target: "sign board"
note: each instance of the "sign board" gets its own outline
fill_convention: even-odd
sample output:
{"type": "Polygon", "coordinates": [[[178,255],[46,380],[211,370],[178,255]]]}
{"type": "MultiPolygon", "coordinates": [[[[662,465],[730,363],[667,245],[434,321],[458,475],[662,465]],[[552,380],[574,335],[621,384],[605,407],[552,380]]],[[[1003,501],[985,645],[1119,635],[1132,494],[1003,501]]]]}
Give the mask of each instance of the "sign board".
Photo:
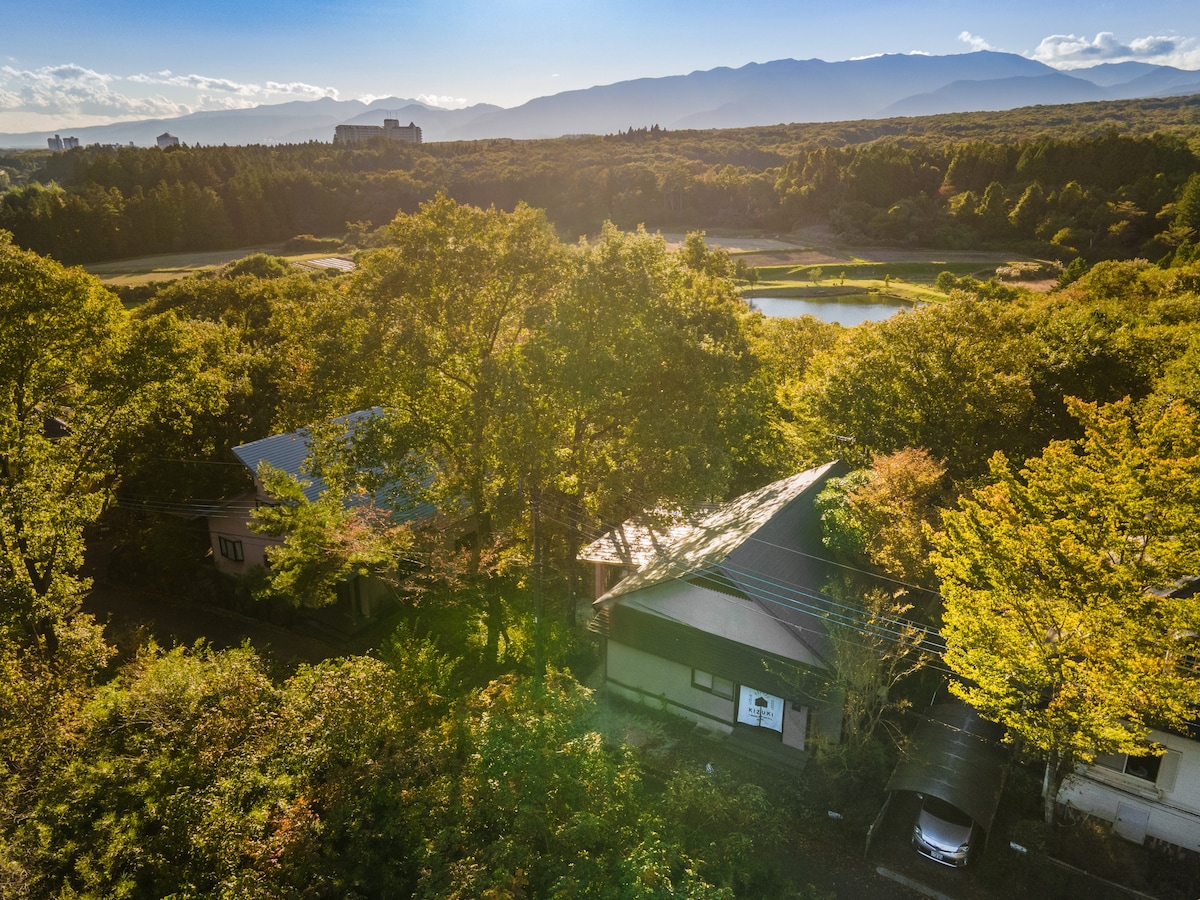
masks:
{"type": "Polygon", "coordinates": [[[740,689],[737,722],[770,729],[783,733],[784,699],[742,685],[740,689]]]}

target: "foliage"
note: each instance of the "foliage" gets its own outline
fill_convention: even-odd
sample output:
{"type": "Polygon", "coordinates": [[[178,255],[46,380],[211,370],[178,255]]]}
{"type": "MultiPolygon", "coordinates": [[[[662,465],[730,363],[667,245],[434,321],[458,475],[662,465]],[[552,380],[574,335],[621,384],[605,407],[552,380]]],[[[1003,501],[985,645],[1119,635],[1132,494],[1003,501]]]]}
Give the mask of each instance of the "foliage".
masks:
{"type": "Polygon", "coordinates": [[[460,203],[511,210],[521,202],[544,208],[562,235],[595,234],[607,220],[626,230],[642,225],[679,230],[727,228],[779,231],[819,221],[847,234],[881,241],[958,249],[989,243],[1018,242],[1045,255],[1100,258],[1159,257],[1186,241],[1194,218],[1185,185],[1197,174],[1197,161],[1187,142],[1198,124],[1194,98],[1036,108],[1004,112],[707,131],[653,131],[535,141],[487,141],[351,147],[318,143],[264,147],[187,147],[165,154],[153,149],[90,147],[42,157],[8,157],[19,185],[0,198],[0,228],[11,230],[22,245],[69,262],[296,241],[315,250],[337,246],[347,230],[360,247],[371,223],[377,226],[444,193],[460,203]],[[41,164],[30,179],[31,160],[41,164]]]}
{"type": "Polygon", "coordinates": [[[82,561],[83,529],[98,518],[114,473],[113,457],[122,441],[132,438],[154,417],[186,413],[204,394],[205,381],[194,378],[197,365],[188,336],[171,318],[153,318],[131,324],[117,301],[94,278],[15,248],[6,235],[0,234],[0,306],[5,326],[0,332],[0,590],[4,593],[0,617],[53,648],[55,625],[72,611],[85,585],[75,574],[82,561]]]}
{"type": "Polygon", "coordinates": [[[873,455],[890,453],[908,447],[924,447],[934,458],[944,459],[951,477],[957,479],[979,471],[996,448],[1034,451],[1027,423],[1033,411],[1029,380],[1030,350],[1018,309],[1007,305],[964,297],[855,328],[844,343],[814,358],[803,381],[786,401],[796,418],[807,457],[817,460],[839,455],[855,465],[867,465],[873,455]]]}
{"type": "Polygon", "coordinates": [[[352,495],[332,477],[323,482],[325,490],[314,500],[307,499],[301,481],[264,463],[259,472],[265,490],[279,504],[261,506],[252,512],[252,528],[261,533],[283,538],[282,543],[268,547],[266,552],[269,568],[264,580],[263,595],[282,598],[300,607],[320,607],[334,603],[339,585],[353,578],[373,577],[394,580],[413,543],[408,526],[393,523],[388,510],[375,506],[370,497],[352,495]]]}
{"type": "Polygon", "coordinates": [[[931,574],[927,561],[930,529],[938,525],[937,507],[943,487],[945,468],[922,450],[906,449],[874,458],[869,469],[857,471],[843,478],[830,480],[817,499],[822,519],[824,544],[836,552],[862,558],[892,579],[912,585],[928,585],[931,574]]]}
{"type": "Polygon", "coordinates": [[[1073,401],[1072,410],[1087,430],[1080,441],[1055,441],[1016,476],[1001,454],[990,465],[994,482],[981,488],[947,514],[936,557],[945,603],[946,662],[962,679],[953,689],[980,712],[1008,726],[1009,735],[1048,760],[1047,822],[1051,820],[1059,782],[1076,760],[1090,761],[1103,752],[1144,752],[1147,727],[1183,723],[1200,698],[1194,675],[1178,668],[1182,637],[1198,631],[1200,612],[1195,598],[1174,598],[1168,593],[1180,580],[1197,572],[1198,476],[1200,472],[1200,420],[1180,403],[1153,406],[1140,413],[1128,401],[1101,407],[1073,401]]]}

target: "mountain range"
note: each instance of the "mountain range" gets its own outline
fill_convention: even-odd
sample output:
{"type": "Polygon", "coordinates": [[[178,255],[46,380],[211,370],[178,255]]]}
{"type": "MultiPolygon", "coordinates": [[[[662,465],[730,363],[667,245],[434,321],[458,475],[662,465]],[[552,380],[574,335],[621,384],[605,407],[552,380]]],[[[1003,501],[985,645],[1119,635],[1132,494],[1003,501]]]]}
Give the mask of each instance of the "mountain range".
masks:
{"type": "MultiPolygon", "coordinates": [[[[59,133],[78,137],[81,143],[153,145],[156,136],[168,130],[186,143],[207,145],[331,141],[336,124],[381,124],[385,117],[420,125],[426,142],[499,138],[528,139],[617,131],[656,125],[669,130],[730,128],[797,122],[839,121],[1010,109],[1025,106],[1200,94],[1200,72],[1136,62],[1106,64],[1064,72],[1015,54],[981,51],[947,56],[886,55],[839,62],[788,59],[694,72],[686,75],[638,79],[540,97],[510,109],[482,103],[454,111],[394,97],[368,103],[327,98],[232,110],[198,112],[176,118],[139,121],[72,129],[66,123],[59,133]]],[[[2,147],[46,147],[47,132],[0,134],[2,147]]]]}

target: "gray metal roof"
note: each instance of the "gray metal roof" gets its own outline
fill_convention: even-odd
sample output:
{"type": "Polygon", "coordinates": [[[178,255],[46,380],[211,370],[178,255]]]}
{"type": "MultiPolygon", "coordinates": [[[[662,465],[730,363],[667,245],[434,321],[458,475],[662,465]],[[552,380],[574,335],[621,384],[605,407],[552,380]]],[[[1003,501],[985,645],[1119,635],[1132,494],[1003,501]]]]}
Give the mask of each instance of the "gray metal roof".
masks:
{"type": "Polygon", "coordinates": [[[723,504],[690,527],[670,536],[646,563],[597,601],[598,606],[614,603],[639,590],[684,577],[713,590],[733,591],[758,603],[769,615],[790,630],[822,660],[829,659],[831,650],[824,613],[828,603],[821,593],[829,573],[814,501],[828,478],[846,474],[846,464],[835,461],[777,481],[723,504]]]}
{"type": "MultiPolygon", "coordinates": [[[[326,482],[306,471],[312,437],[312,429],[306,427],[288,433],[271,436],[232,448],[234,455],[256,475],[262,462],[309,483],[303,487],[303,494],[310,502],[317,500],[326,489],[326,482]]],[[[433,514],[435,508],[430,504],[411,498],[398,497],[385,486],[373,498],[377,506],[392,506],[395,519],[405,521],[433,514]],[[392,502],[387,504],[384,497],[390,494],[392,502]]],[[[333,419],[334,423],[345,425],[348,440],[352,438],[356,428],[368,420],[383,416],[382,407],[373,407],[333,419]]]]}
{"type": "Polygon", "coordinates": [[[998,743],[1001,733],[1000,727],[979,717],[978,713],[963,703],[948,703],[931,708],[921,720],[906,743],[902,756],[887,785],[887,791],[909,791],[937,797],[963,811],[986,831],[990,831],[999,802],[1004,780],[1005,755],[998,743]]]}
{"type": "Polygon", "coordinates": [[[665,511],[654,515],[638,514],[590,543],[579,552],[578,558],[583,561],[633,567],[641,567],[660,554],[690,531],[704,514],[711,512],[711,508],[665,511]]]}

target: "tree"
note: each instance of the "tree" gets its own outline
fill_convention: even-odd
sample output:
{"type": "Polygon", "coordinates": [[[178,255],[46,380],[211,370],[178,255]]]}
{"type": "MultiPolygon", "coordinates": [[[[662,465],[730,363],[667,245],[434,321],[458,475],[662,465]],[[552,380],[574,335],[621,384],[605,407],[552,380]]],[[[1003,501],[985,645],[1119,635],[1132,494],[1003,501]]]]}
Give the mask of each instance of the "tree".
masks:
{"type": "Polygon", "coordinates": [[[798,437],[812,460],[838,456],[855,465],[866,466],[874,454],[885,454],[907,447],[921,447],[945,462],[952,479],[974,476],[985,469],[988,457],[998,448],[1021,455],[1039,448],[1028,428],[1033,398],[1028,376],[1032,353],[1019,310],[1008,304],[959,297],[877,323],[866,323],[852,330],[843,344],[815,357],[797,388],[783,401],[796,415],[798,437]]]}
{"type": "Polygon", "coordinates": [[[562,282],[563,250],[543,214],[521,204],[511,213],[465,206],[440,196],[412,216],[400,216],[388,227],[389,245],[363,256],[353,287],[364,296],[371,327],[361,362],[366,388],[387,405],[396,449],[386,462],[398,478],[410,475],[413,460],[430,476],[409,478],[414,492],[471,525],[469,576],[481,586],[487,629],[486,662],[494,664],[504,623],[504,609],[484,570],[485,559],[502,538],[504,525],[523,514],[519,489],[529,470],[524,437],[536,426],[525,413],[532,411],[521,375],[520,351],[536,327],[551,314],[562,282]]]}
{"type": "Polygon", "coordinates": [[[843,478],[830,480],[816,501],[821,509],[825,544],[835,550],[860,556],[890,578],[910,584],[926,585],[932,574],[928,566],[929,535],[938,522],[937,504],[946,468],[923,450],[908,448],[886,455],[876,455],[869,469],[857,471],[843,478]]]}
{"type": "Polygon", "coordinates": [[[945,515],[945,530],[938,536],[935,560],[945,602],[943,634],[947,643],[946,663],[960,676],[951,689],[985,716],[1007,726],[1009,737],[1046,760],[1045,815],[1051,823],[1060,782],[1077,761],[1089,762],[1106,752],[1145,753],[1149,726],[1178,726],[1192,716],[1200,697],[1200,680],[1179,665],[1185,638],[1200,631],[1200,599],[1171,596],[1172,587],[1200,571],[1200,416],[1176,402],[1138,410],[1128,401],[1100,407],[1073,400],[1070,407],[1086,428],[1083,439],[1055,442],[1016,475],[1002,454],[991,462],[992,481],[945,515]]]}
{"type": "Polygon", "coordinates": [[[77,605],[86,584],[75,575],[83,555],[83,529],[101,513],[114,477],[113,455],[120,442],[131,437],[156,416],[185,416],[206,382],[196,378],[197,355],[173,317],[157,317],[131,323],[117,299],[94,278],[14,247],[6,234],[0,236],[0,412],[0,617],[53,650],[55,628],[77,605]]]}
{"type": "Polygon", "coordinates": [[[378,506],[361,490],[355,495],[331,476],[325,480],[325,491],[313,501],[305,496],[302,483],[284,472],[264,465],[259,474],[267,493],[282,502],[253,510],[251,528],[258,532],[283,538],[283,543],[266,549],[269,565],[261,595],[281,597],[298,606],[316,608],[336,602],[338,585],[355,577],[393,577],[403,564],[412,545],[412,536],[407,526],[392,522],[388,509],[378,506]]]}

